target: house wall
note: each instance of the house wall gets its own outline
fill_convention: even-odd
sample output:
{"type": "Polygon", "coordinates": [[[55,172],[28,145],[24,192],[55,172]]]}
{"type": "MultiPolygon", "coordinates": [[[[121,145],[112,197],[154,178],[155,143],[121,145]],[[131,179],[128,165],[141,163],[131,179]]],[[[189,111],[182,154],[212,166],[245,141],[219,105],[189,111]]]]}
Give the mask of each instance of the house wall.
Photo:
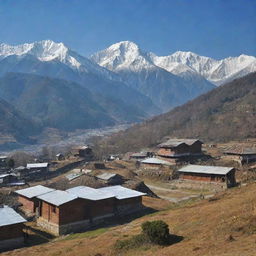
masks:
{"type": "Polygon", "coordinates": [[[117,200],[116,205],[117,213],[121,215],[125,215],[138,210],[143,207],[142,202],[142,196],[137,197],[129,198],[125,199],[117,200]]]}
{"type": "Polygon", "coordinates": [[[23,223],[19,223],[17,224],[9,225],[0,227],[0,240],[6,240],[16,238],[23,237],[23,227],[24,227],[23,223]]]}
{"type": "Polygon", "coordinates": [[[18,198],[19,203],[23,204],[22,205],[22,210],[26,213],[35,213],[35,208],[39,206],[38,205],[39,201],[36,199],[30,199],[26,197],[19,195],[18,198]]]}
{"type": "Polygon", "coordinates": [[[181,179],[194,180],[200,181],[213,182],[217,182],[224,183],[226,182],[226,178],[225,175],[216,175],[210,174],[192,173],[181,173],[180,176],[181,179]]]}

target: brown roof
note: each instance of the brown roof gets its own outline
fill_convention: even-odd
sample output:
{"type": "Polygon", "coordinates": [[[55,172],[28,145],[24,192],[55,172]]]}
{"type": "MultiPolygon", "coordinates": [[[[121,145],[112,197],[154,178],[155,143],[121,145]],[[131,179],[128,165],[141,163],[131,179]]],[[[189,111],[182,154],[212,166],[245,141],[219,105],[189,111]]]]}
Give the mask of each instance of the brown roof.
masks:
{"type": "Polygon", "coordinates": [[[251,154],[256,154],[256,147],[251,147],[251,148],[238,145],[235,145],[237,146],[233,146],[228,148],[224,151],[224,153],[229,154],[248,155],[251,154]]]}
{"type": "Polygon", "coordinates": [[[198,141],[202,144],[203,144],[200,140],[194,139],[170,139],[165,142],[158,145],[158,147],[168,147],[173,148],[171,147],[176,147],[182,144],[185,144],[189,146],[193,145],[194,143],[198,141]]]}

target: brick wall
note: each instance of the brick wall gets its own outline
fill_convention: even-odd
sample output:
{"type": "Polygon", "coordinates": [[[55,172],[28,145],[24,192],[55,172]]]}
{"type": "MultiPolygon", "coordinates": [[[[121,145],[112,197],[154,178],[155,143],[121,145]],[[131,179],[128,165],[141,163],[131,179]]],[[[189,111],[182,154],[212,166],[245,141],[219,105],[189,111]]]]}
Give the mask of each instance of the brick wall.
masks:
{"type": "Polygon", "coordinates": [[[200,181],[213,182],[221,182],[225,183],[226,182],[225,177],[224,175],[209,175],[205,174],[191,173],[184,173],[179,176],[183,179],[194,180],[200,181]]]}
{"type": "Polygon", "coordinates": [[[35,207],[39,206],[38,205],[38,200],[36,199],[30,199],[19,195],[18,198],[19,203],[23,204],[22,205],[22,210],[27,213],[34,213],[35,211],[35,207]]]}

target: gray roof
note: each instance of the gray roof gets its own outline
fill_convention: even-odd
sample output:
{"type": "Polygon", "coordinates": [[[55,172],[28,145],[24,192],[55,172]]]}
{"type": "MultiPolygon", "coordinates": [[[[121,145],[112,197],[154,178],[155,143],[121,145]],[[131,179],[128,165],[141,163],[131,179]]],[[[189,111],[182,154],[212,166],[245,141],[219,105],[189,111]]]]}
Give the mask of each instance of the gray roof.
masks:
{"type": "Polygon", "coordinates": [[[120,176],[120,175],[113,173],[106,173],[106,172],[102,174],[97,176],[96,177],[103,180],[109,180],[114,177],[116,176],[120,176]]]}
{"type": "Polygon", "coordinates": [[[131,154],[130,158],[131,157],[147,157],[147,152],[139,152],[131,154]]]}
{"type": "Polygon", "coordinates": [[[190,146],[196,142],[198,141],[202,143],[202,142],[196,139],[170,139],[165,142],[158,145],[158,147],[176,147],[182,144],[186,144],[190,146]]]}
{"type": "Polygon", "coordinates": [[[26,220],[13,209],[7,206],[3,206],[5,207],[0,208],[0,226],[5,226],[15,224],[26,222],[26,220]]]}
{"type": "Polygon", "coordinates": [[[26,167],[29,168],[43,168],[48,167],[49,163],[28,163],[26,167]]]}
{"type": "Polygon", "coordinates": [[[83,173],[72,173],[65,176],[69,181],[71,181],[85,174],[83,173]]]}
{"type": "Polygon", "coordinates": [[[165,165],[171,165],[171,163],[167,161],[161,159],[155,158],[148,158],[142,161],[141,162],[141,163],[150,164],[165,165]]]}
{"type": "Polygon", "coordinates": [[[122,199],[126,199],[145,195],[147,194],[143,193],[130,189],[124,187],[119,185],[115,186],[113,186],[105,187],[97,189],[98,190],[105,193],[109,193],[113,194],[116,198],[120,200],[122,199]]]}
{"type": "Polygon", "coordinates": [[[15,170],[23,170],[27,168],[23,166],[18,166],[20,167],[15,168],[15,170]]]}
{"type": "Polygon", "coordinates": [[[112,198],[116,196],[111,193],[102,192],[97,189],[91,188],[92,187],[82,186],[78,186],[67,190],[65,190],[69,193],[75,195],[80,198],[96,201],[99,200],[107,199],[108,198],[112,198]]]}
{"type": "Polygon", "coordinates": [[[56,189],[52,189],[41,185],[36,185],[38,186],[35,186],[19,190],[15,191],[18,194],[24,196],[28,198],[31,198],[39,196],[53,191],[56,189]]]}
{"type": "Polygon", "coordinates": [[[233,169],[235,168],[231,167],[227,167],[215,166],[211,166],[193,165],[188,165],[178,170],[178,172],[195,173],[212,174],[222,175],[226,175],[228,173],[233,169]]]}
{"type": "Polygon", "coordinates": [[[71,193],[66,192],[68,191],[55,190],[54,191],[41,195],[36,198],[38,198],[44,201],[54,205],[57,206],[59,206],[66,203],[74,200],[78,198],[77,196],[71,193]]]}
{"type": "Polygon", "coordinates": [[[1,173],[0,178],[8,177],[6,176],[11,176],[16,177],[16,175],[12,173],[10,174],[2,174],[1,173]]]}
{"type": "Polygon", "coordinates": [[[6,159],[8,157],[6,156],[0,156],[0,159],[6,159]]]}

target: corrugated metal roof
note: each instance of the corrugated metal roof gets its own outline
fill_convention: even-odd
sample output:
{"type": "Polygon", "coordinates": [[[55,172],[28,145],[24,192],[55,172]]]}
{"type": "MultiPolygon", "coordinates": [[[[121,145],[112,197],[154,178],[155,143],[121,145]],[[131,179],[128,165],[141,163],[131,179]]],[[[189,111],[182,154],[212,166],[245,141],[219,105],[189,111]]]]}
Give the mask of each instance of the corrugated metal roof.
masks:
{"type": "Polygon", "coordinates": [[[231,167],[227,167],[215,166],[211,166],[193,165],[188,165],[178,170],[178,172],[195,173],[212,174],[226,175],[228,173],[233,169],[235,168],[231,167]]]}
{"type": "Polygon", "coordinates": [[[224,151],[224,153],[231,154],[245,155],[256,154],[256,147],[250,147],[252,148],[242,146],[240,145],[235,145],[237,146],[233,146],[228,148],[224,151]]]}
{"type": "Polygon", "coordinates": [[[142,161],[141,162],[141,163],[150,164],[165,165],[173,165],[169,162],[158,158],[148,158],[142,161]]]}
{"type": "Polygon", "coordinates": [[[48,167],[49,163],[29,163],[29,165],[28,163],[26,167],[29,168],[43,168],[48,167]]]}
{"type": "Polygon", "coordinates": [[[190,146],[196,142],[196,141],[200,141],[196,139],[170,139],[165,142],[158,145],[158,147],[176,147],[182,144],[186,144],[190,146]]]}
{"type": "Polygon", "coordinates": [[[99,200],[107,199],[108,198],[112,198],[116,196],[111,193],[102,192],[97,189],[91,188],[92,187],[82,186],[78,186],[67,190],[65,190],[69,193],[75,195],[80,198],[96,201],[99,200]]]}
{"type": "Polygon", "coordinates": [[[16,177],[16,175],[14,174],[2,174],[1,176],[0,174],[0,178],[3,178],[8,176],[12,176],[16,177]]]}
{"type": "Polygon", "coordinates": [[[41,185],[36,185],[38,186],[35,186],[19,190],[15,191],[18,194],[24,196],[28,198],[31,198],[39,196],[44,194],[47,193],[54,191],[56,189],[52,189],[41,185]]]}
{"type": "Polygon", "coordinates": [[[56,206],[59,206],[66,203],[74,200],[78,198],[76,195],[66,192],[68,191],[55,190],[54,191],[41,195],[36,198],[38,198],[42,200],[47,202],[56,206]]]}
{"type": "Polygon", "coordinates": [[[6,159],[8,157],[6,156],[0,156],[0,159],[6,159]]]}
{"type": "Polygon", "coordinates": [[[7,206],[3,206],[5,207],[0,208],[0,226],[5,226],[15,224],[26,222],[26,219],[25,219],[20,215],[13,209],[7,206]]]}
{"type": "Polygon", "coordinates": [[[98,178],[104,180],[108,180],[118,175],[114,173],[103,173],[103,174],[96,176],[98,178]]]}
{"type": "Polygon", "coordinates": [[[83,173],[72,173],[65,176],[69,181],[71,181],[85,174],[83,173]]]}
{"type": "Polygon", "coordinates": [[[120,200],[123,199],[131,198],[146,195],[145,193],[140,192],[130,189],[124,187],[119,185],[115,186],[113,186],[105,187],[97,189],[98,190],[105,193],[109,193],[113,194],[116,198],[120,200]]]}

